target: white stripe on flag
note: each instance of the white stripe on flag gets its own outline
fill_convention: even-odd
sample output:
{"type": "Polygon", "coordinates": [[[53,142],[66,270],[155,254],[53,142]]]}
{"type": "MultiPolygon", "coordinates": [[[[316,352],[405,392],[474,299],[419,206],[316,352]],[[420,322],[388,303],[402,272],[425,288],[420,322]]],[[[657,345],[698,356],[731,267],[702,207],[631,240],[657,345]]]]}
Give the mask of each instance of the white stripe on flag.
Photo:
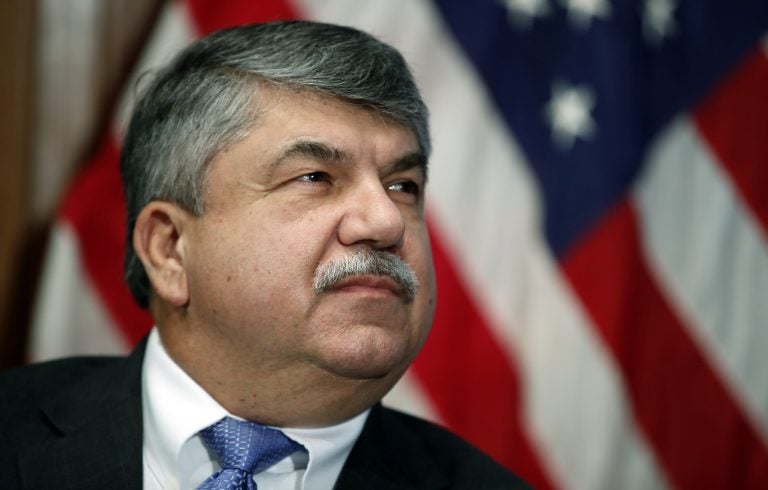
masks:
{"type": "Polygon", "coordinates": [[[768,313],[768,302],[765,297],[768,286],[768,253],[759,228],[750,211],[745,209],[728,177],[687,120],[677,120],[652,149],[646,173],[638,184],[636,196],[649,261],[668,297],[676,306],[695,338],[745,406],[749,415],[764,437],[768,436],[768,386],[763,376],[768,370],[768,330],[764,326],[768,313]]]}
{"type": "Polygon", "coordinates": [[[98,57],[102,54],[94,40],[100,39],[103,26],[101,19],[106,9],[105,2],[96,2],[92,0],[74,0],[63,2],[56,0],[41,0],[27,4],[36,5],[37,35],[35,40],[36,48],[35,126],[31,148],[34,167],[32,172],[34,193],[31,197],[32,212],[35,222],[42,222],[50,218],[65,191],[67,181],[76,171],[76,164],[92,132],[96,129],[100,90],[97,64],[103,61],[98,57]]]}
{"type": "Polygon", "coordinates": [[[375,14],[366,13],[357,18],[358,2],[346,0],[327,1],[301,0],[305,12],[315,19],[351,25],[368,30],[393,43],[408,57],[432,113],[435,152],[432,156],[429,195],[430,211],[449,243],[443,244],[462,260],[458,266],[473,293],[474,299],[491,319],[498,339],[520,364],[524,390],[525,411],[542,459],[548,463],[559,486],[566,488],[665,488],[665,483],[642,438],[635,431],[620,384],[612,363],[561,279],[539,236],[539,211],[533,183],[520,152],[509,138],[474,74],[430,8],[423,2],[395,1],[386,3],[387,8],[399,14],[391,25],[384,25],[379,20],[393,17],[378,7],[375,14]]]}
{"type": "Polygon", "coordinates": [[[66,222],[60,220],[54,227],[51,234],[47,256],[31,329],[30,350],[31,361],[40,361],[74,355],[99,354],[125,354],[128,350],[127,342],[123,339],[115,322],[105,310],[102,302],[85,273],[75,232],[66,222]]]}
{"type": "Polygon", "coordinates": [[[127,128],[133,107],[136,101],[137,90],[141,90],[152,77],[152,72],[167,65],[177,53],[195,39],[196,35],[190,15],[184,4],[177,1],[166,2],[150,38],[146,44],[138,62],[124,86],[117,112],[113,130],[120,141],[127,128]],[[143,77],[149,78],[144,81],[143,77]]]}

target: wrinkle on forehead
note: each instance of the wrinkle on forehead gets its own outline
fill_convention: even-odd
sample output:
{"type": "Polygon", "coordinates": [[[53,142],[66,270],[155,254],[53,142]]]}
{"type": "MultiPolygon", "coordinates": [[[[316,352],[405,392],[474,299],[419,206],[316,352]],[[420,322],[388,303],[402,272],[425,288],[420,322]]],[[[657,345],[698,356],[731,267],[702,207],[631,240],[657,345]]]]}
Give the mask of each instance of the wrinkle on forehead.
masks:
{"type": "MultiPolygon", "coordinates": [[[[307,138],[302,138],[289,143],[280,151],[278,156],[270,165],[271,172],[287,160],[298,157],[304,157],[326,163],[335,163],[350,164],[354,162],[354,157],[348,152],[327,143],[307,138]]],[[[426,174],[427,160],[421,152],[412,152],[398,158],[384,169],[385,173],[404,171],[413,168],[418,168],[426,174]]]]}
{"type": "Polygon", "coordinates": [[[215,159],[243,152],[235,149],[247,144],[252,155],[242,161],[257,162],[261,159],[260,168],[261,180],[269,180],[279,173],[284,165],[292,162],[303,161],[345,166],[359,163],[362,159],[376,161],[381,176],[416,168],[420,170],[426,181],[427,159],[421,151],[410,128],[390,119],[371,108],[329,95],[308,90],[293,90],[264,83],[254,83],[252,102],[256,118],[249,127],[247,136],[217,155],[215,159]],[[351,127],[352,133],[338,133],[334,123],[340,120],[353,121],[351,127]],[[358,140],[348,140],[347,135],[356,133],[356,129],[362,127],[375,128],[375,133],[358,134],[358,140]],[[408,139],[393,138],[399,132],[408,133],[408,139]],[[354,118],[369,118],[375,124],[371,127],[361,119],[354,118]],[[342,114],[349,114],[353,119],[347,118],[342,114]],[[392,141],[400,141],[392,147],[392,141]],[[362,142],[365,147],[359,147],[362,142]]]}

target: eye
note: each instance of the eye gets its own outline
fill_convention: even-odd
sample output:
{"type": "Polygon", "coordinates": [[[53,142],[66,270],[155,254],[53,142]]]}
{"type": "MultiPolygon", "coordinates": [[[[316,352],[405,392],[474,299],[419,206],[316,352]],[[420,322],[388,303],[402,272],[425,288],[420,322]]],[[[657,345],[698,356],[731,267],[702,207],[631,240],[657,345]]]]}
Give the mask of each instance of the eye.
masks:
{"type": "Polygon", "coordinates": [[[299,176],[297,179],[302,182],[315,183],[326,182],[330,181],[330,177],[326,172],[313,172],[299,176]]]}
{"type": "Polygon", "coordinates": [[[418,197],[421,193],[421,189],[420,185],[415,182],[408,180],[400,181],[388,185],[387,188],[389,190],[400,192],[418,197]]]}

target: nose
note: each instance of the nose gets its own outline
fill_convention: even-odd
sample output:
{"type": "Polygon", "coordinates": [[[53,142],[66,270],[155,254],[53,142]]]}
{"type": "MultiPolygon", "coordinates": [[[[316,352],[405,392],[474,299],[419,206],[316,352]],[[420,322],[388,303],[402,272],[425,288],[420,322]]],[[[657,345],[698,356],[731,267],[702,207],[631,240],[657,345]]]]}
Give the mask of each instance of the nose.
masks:
{"type": "Polygon", "coordinates": [[[403,214],[397,205],[390,197],[386,190],[380,182],[377,180],[360,186],[356,191],[348,195],[344,206],[345,212],[339,225],[339,240],[346,246],[364,244],[380,250],[399,248],[402,244],[405,232],[405,224],[403,214]]]}

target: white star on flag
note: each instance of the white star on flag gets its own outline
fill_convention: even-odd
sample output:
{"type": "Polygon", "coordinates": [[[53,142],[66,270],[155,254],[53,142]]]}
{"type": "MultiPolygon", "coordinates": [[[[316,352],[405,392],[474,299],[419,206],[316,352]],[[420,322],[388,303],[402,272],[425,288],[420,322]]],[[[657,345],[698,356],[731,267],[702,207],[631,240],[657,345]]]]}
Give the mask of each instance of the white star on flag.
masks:
{"type": "Polygon", "coordinates": [[[589,29],[593,18],[601,18],[605,19],[609,17],[611,12],[611,7],[607,0],[562,0],[566,9],[568,10],[568,17],[574,27],[583,30],[589,29]]]}
{"type": "Polygon", "coordinates": [[[596,103],[594,92],[587,87],[579,86],[572,86],[562,83],[556,83],[553,87],[551,99],[545,109],[545,115],[552,129],[552,135],[554,143],[563,150],[568,150],[572,148],[576,138],[589,139],[596,133],[597,127],[591,113],[596,103]]]}
{"type": "Polygon", "coordinates": [[[520,28],[528,29],[536,17],[546,17],[550,12],[550,7],[546,0],[501,0],[508,13],[509,20],[520,28]]]}
{"type": "Polygon", "coordinates": [[[646,0],[644,4],[643,21],[643,33],[647,41],[655,45],[660,45],[664,39],[675,32],[676,28],[673,13],[677,7],[676,0],[646,0]]]}

